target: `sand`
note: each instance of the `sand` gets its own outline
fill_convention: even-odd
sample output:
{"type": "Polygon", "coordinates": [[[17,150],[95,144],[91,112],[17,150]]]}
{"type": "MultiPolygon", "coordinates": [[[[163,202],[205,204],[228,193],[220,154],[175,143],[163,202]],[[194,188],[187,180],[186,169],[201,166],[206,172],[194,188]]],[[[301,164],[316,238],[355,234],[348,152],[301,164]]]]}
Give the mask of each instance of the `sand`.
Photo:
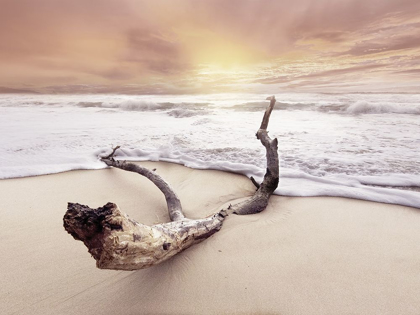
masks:
{"type": "MultiPolygon", "coordinates": [[[[163,196],[150,182],[138,175],[115,169],[76,171],[52,175],[0,181],[0,267],[0,314],[169,314],[420,314],[420,209],[350,199],[325,197],[307,198],[272,197],[269,207],[262,213],[249,216],[229,216],[219,233],[162,264],[148,269],[130,272],[122,271],[99,270],[82,243],[76,241],[63,230],[62,221],[67,201],[83,203],[96,208],[111,200],[138,222],[151,224],[169,220],[163,196]]],[[[204,217],[239,198],[252,194],[254,187],[244,176],[216,171],[194,170],[173,164],[145,162],[145,166],[153,168],[173,185],[183,204],[186,215],[192,218],[204,217]]]]}

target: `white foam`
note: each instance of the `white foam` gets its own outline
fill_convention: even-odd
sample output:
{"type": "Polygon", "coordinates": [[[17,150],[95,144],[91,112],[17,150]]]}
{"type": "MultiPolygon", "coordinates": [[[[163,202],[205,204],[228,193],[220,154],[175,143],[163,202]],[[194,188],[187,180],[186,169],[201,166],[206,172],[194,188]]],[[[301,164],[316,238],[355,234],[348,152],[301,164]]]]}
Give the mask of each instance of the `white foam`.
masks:
{"type": "MultiPolygon", "coordinates": [[[[117,144],[123,147],[118,152],[119,159],[169,161],[200,169],[208,168],[239,173],[262,180],[265,168],[265,151],[254,135],[261,120],[265,95],[222,95],[144,96],[110,95],[0,95],[0,178],[6,178],[39,175],[77,169],[94,169],[106,167],[97,157],[117,144]],[[250,102],[249,107],[236,107],[250,102]]],[[[348,197],[420,207],[420,192],[402,190],[420,187],[420,141],[418,113],[411,110],[419,107],[419,95],[366,95],[279,94],[279,103],[270,120],[270,135],[279,139],[281,174],[280,186],[275,193],[292,196],[317,196],[322,195],[348,197]],[[390,115],[393,111],[400,115],[390,115]]]]}

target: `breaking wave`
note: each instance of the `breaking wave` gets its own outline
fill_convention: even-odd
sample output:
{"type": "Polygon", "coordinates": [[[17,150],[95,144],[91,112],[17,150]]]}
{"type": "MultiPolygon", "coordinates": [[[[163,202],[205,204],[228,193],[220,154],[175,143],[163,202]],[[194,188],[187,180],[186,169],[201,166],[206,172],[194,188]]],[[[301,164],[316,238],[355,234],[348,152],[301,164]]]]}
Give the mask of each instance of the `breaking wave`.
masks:
{"type": "Polygon", "coordinates": [[[148,111],[163,110],[167,110],[175,107],[175,104],[167,102],[168,103],[159,103],[151,101],[145,100],[123,100],[125,101],[117,102],[79,102],[77,105],[80,107],[86,107],[84,108],[93,107],[120,109],[126,111],[148,111]]]}
{"type": "Polygon", "coordinates": [[[191,117],[199,115],[205,115],[209,113],[209,111],[205,110],[194,110],[182,108],[176,108],[166,113],[170,116],[177,118],[182,118],[191,117]]]}
{"type": "MultiPolygon", "coordinates": [[[[326,103],[322,102],[316,103],[317,102],[305,103],[295,103],[277,102],[276,105],[275,110],[302,111],[315,111],[325,113],[331,113],[352,115],[373,114],[405,114],[420,115],[420,103],[403,104],[395,103],[374,103],[363,100],[359,100],[353,103],[345,102],[340,102],[326,103]]],[[[265,109],[268,103],[264,102],[249,102],[247,103],[239,104],[232,107],[233,110],[238,111],[247,111],[252,112],[261,111],[265,109]]]]}
{"type": "Polygon", "coordinates": [[[357,115],[364,114],[384,114],[388,113],[397,114],[407,114],[420,115],[420,105],[416,104],[405,105],[395,104],[379,104],[371,103],[361,100],[363,101],[358,101],[353,104],[349,105],[345,110],[346,113],[351,114],[357,115]]]}
{"type": "Polygon", "coordinates": [[[167,115],[177,118],[182,118],[191,117],[199,115],[205,115],[209,113],[209,110],[205,109],[202,103],[183,103],[161,102],[156,102],[145,100],[126,100],[119,102],[81,102],[77,103],[77,107],[90,108],[98,108],[113,109],[127,111],[137,111],[141,112],[158,111],[167,111],[167,115]]]}

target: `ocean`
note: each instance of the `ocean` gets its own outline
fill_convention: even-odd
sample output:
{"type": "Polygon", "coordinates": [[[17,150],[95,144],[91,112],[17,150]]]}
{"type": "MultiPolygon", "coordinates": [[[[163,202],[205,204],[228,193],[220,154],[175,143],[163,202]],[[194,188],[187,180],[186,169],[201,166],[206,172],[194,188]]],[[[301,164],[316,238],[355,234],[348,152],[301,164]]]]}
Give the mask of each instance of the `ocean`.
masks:
{"type": "MultiPolygon", "coordinates": [[[[99,160],[99,155],[110,151],[113,146],[121,145],[117,158],[138,161],[168,161],[199,169],[214,169],[238,173],[261,179],[265,171],[265,150],[255,136],[268,102],[264,99],[270,95],[250,94],[162,95],[58,95],[1,94],[0,99],[0,179],[50,174],[78,169],[99,169],[107,167],[99,160]]],[[[404,205],[420,208],[420,94],[326,94],[280,93],[275,95],[277,100],[268,128],[270,137],[277,137],[279,142],[280,182],[275,194],[287,196],[337,196],[404,205]]]]}

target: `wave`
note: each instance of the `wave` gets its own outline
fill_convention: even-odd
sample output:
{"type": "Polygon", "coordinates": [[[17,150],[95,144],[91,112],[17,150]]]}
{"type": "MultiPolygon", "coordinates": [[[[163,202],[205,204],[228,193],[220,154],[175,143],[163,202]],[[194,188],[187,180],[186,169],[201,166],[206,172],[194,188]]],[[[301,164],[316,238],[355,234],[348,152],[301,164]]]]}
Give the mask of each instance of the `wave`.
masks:
{"type": "Polygon", "coordinates": [[[77,103],[77,106],[87,108],[92,107],[120,109],[126,111],[146,111],[163,110],[167,110],[175,107],[175,103],[164,102],[166,103],[157,103],[152,101],[142,100],[123,100],[125,101],[117,102],[81,102],[77,103]]]}
{"type": "MultiPolygon", "coordinates": [[[[277,101],[274,109],[277,110],[316,110],[316,104],[314,103],[289,103],[285,102],[277,101]]],[[[250,112],[258,111],[260,112],[265,110],[266,109],[268,104],[267,101],[263,102],[263,101],[259,102],[248,102],[232,106],[231,108],[236,111],[252,111],[250,112]]]]}
{"type": "MultiPolygon", "coordinates": [[[[253,101],[257,96],[248,96],[251,101],[244,101],[245,95],[238,98],[243,100],[225,99],[215,96],[173,96],[159,97],[155,96],[145,97],[132,97],[113,95],[62,95],[58,96],[48,95],[0,97],[0,107],[29,107],[33,106],[40,107],[66,107],[93,108],[126,111],[153,112],[151,111],[165,112],[169,115],[178,118],[191,117],[197,115],[208,114],[214,110],[220,110],[246,112],[263,112],[267,106],[267,101],[253,101]]],[[[317,94],[319,95],[278,95],[275,111],[311,111],[329,114],[350,115],[357,116],[371,114],[401,114],[420,115],[420,98],[416,95],[362,95],[337,95],[329,96],[317,94]]]]}
{"type": "Polygon", "coordinates": [[[80,102],[76,105],[80,107],[89,108],[102,107],[103,102],[80,102]]]}
{"type": "MultiPolygon", "coordinates": [[[[328,113],[350,115],[375,114],[405,114],[420,115],[420,104],[411,103],[411,104],[374,103],[363,100],[359,100],[352,103],[337,102],[327,103],[318,102],[302,103],[295,103],[277,102],[275,110],[286,110],[293,111],[297,110],[310,111],[315,111],[324,113],[328,113]]],[[[263,111],[267,106],[267,102],[246,102],[248,103],[239,104],[232,107],[233,110],[238,111],[248,111],[252,112],[257,111],[263,111]]]]}
{"type": "Polygon", "coordinates": [[[346,107],[345,113],[350,114],[356,115],[365,114],[385,114],[389,113],[396,114],[407,114],[420,115],[420,105],[414,104],[407,105],[395,104],[379,104],[371,103],[361,100],[363,101],[358,101],[346,107]]]}
{"type": "Polygon", "coordinates": [[[200,109],[196,110],[194,110],[183,108],[176,108],[172,110],[171,110],[168,112],[167,113],[168,115],[176,118],[180,118],[191,117],[199,115],[205,115],[209,114],[209,111],[200,109]]]}
{"type": "Polygon", "coordinates": [[[90,108],[95,108],[114,109],[126,111],[138,111],[142,112],[151,111],[166,111],[167,115],[177,118],[182,118],[191,117],[199,115],[206,115],[210,113],[210,110],[203,107],[208,104],[198,103],[184,103],[160,102],[156,102],[145,100],[126,100],[119,102],[81,102],[77,103],[77,107],[90,108]]]}

